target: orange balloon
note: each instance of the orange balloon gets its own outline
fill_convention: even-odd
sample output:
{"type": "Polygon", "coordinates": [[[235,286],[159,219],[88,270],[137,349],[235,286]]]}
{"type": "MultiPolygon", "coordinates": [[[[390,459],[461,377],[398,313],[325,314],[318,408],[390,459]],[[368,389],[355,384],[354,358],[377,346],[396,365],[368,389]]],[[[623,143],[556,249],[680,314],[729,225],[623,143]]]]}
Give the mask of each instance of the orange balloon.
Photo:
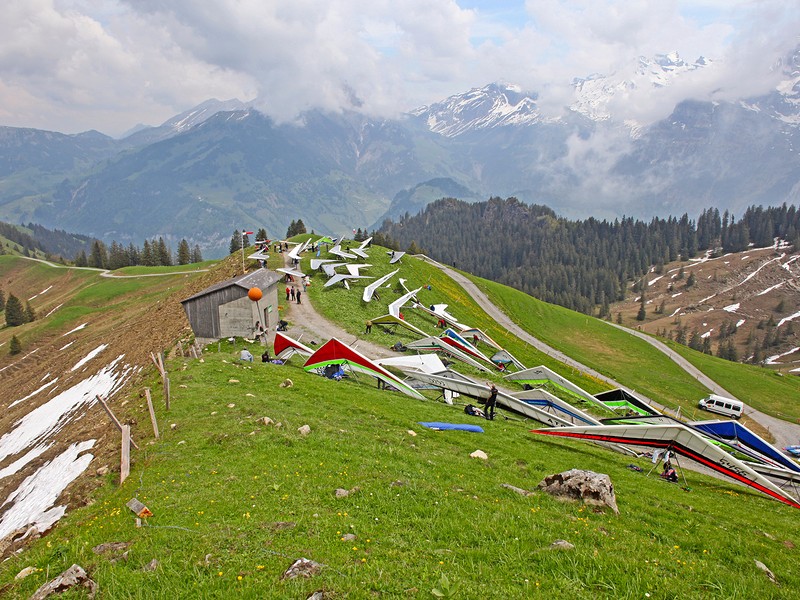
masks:
{"type": "Polygon", "coordinates": [[[257,287],[249,288],[248,295],[249,299],[253,301],[257,301],[261,299],[263,295],[261,289],[257,287]]]}

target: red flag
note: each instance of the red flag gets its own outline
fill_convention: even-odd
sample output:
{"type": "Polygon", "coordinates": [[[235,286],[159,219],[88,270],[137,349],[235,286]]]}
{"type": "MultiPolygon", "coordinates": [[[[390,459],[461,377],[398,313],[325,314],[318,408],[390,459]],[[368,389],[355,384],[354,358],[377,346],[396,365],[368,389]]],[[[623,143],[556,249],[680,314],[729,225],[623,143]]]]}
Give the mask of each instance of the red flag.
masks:
{"type": "Polygon", "coordinates": [[[255,232],[251,231],[244,231],[243,230],[242,235],[251,235],[255,232]]]}

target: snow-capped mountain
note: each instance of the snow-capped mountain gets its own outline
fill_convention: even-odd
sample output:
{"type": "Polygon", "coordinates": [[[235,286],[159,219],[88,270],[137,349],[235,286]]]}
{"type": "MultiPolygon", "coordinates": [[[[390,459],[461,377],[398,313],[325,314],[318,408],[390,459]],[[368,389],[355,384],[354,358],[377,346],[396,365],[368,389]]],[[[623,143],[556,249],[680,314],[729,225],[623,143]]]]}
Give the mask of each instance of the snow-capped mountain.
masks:
{"type": "Polygon", "coordinates": [[[467,131],[486,129],[501,126],[534,124],[542,120],[536,105],[536,94],[526,93],[518,86],[512,84],[494,83],[481,88],[475,88],[466,93],[452,96],[440,102],[413,110],[410,114],[415,117],[423,118],[431,131],[447,137],[455,137],[467,131]]]}
{"type": "Polygon", "coordinates": [[[185,131],[205,121],[220,112],[225,112],[238,111],[247,109],[249,105],[237,99],[233,99],[222,101],[215,99],[210,99],[191,109],[173,117],[163,123],[161,127],[169,128],[176,132],[180,132],[185,131]]]}
{"type": "Polygon", "coordinates": [[[639,57],[632,73],[593,74],[585,78],[575,78],[572,82],[575,98],[569,109],[595,121],[602,121],[614,118],[621,119],[633,125],[632,121],[625,116],[612,114],[609,105],[612,99],[620,95],[635,93],[636,89],[651,88],[666,88],[678,78],[690,72],[708,67],[714,63],[702,56],[692,63],[685,62],[676,51],[665,55],[657,55],[653,58],[639,57]]]}

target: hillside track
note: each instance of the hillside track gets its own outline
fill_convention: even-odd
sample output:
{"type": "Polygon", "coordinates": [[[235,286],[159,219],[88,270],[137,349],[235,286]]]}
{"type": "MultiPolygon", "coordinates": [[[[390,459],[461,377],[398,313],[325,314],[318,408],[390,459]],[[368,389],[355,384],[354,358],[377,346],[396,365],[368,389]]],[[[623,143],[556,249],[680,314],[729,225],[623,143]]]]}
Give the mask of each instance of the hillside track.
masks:
{"type": "MultiPolygon", "coordinates": [[[[468,292],[497,323],[522,340],[544,353],[574,368],[606,382],[611,386],[623,389],[656,407],[666,414],[674,413],[656,402],[577,361],[539,340],[520,327],[495,305],[489,299],[472,281],[457,271],[423,255],[417,255],[417,258],[423,259],[440,269],[468,292]]],[[[775,443],[779,448],[800,443],[800,424],[772,417],[747,406],[744,414],[765,429],[774,437],[775,443]]],[[[611,323],[616,327],[649,343],[662,352],[713,393],[733,398],[733,395],[663,343],[645,334],[611,323]]]]}

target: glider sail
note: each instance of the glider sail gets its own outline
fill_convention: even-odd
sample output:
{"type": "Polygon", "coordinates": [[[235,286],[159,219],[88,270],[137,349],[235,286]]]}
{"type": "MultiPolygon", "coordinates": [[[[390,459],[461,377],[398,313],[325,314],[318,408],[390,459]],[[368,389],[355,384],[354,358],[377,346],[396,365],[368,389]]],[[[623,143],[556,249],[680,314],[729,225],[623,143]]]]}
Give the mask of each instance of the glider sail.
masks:
{"type": "Polygon", "coordinates": [[[369,285],[364,288],[362,299],[365,302],[370,302],[374,293],[376,289],[385,283],[400,270],[398,269],[381,277],[369,285]]]}
{"type": "Polygon", "coordinates": [[[304,370],[309,371],[323,368],[330,364],[346,364],[351,371],[358,372],[377,378],[385,383],[409,396],[419,399],[425,399],[422,395],[397,377],[367,357],[335,338],[333,338],[324,344],[310,356],[304,365],[304,370]]]}
{"type": "Polygon", "coordinates": [[[505,380],[516,381],[521,384],[538,385],[549,383],[573,397],[581,401],[587,401],[603,408],[604,410],[611,411],[612,409],[578,386],[544,366],[540,366],[519,371],[505,376],[505,380]]]}
{"type": "Polygon", "coordinates": [[[309,358],[315,351],[300,342],[280,332],[276,332],[274,343],[274,351],[276,358],[283,360],[287,360],[295,354],[300,354],[309,358]]]}
{"type": "Polygon", "coordinates": [[[800,502],[746,464],[732,456],[703,437],[682,424],[676,423],[671,425],[614,425],[571,427],[535,430],[531,433],[603,442],[667,448],[708,467],[720,474],[724,475],[751,487],[773,498],[796,508],[800,508],[800,502]]]}

